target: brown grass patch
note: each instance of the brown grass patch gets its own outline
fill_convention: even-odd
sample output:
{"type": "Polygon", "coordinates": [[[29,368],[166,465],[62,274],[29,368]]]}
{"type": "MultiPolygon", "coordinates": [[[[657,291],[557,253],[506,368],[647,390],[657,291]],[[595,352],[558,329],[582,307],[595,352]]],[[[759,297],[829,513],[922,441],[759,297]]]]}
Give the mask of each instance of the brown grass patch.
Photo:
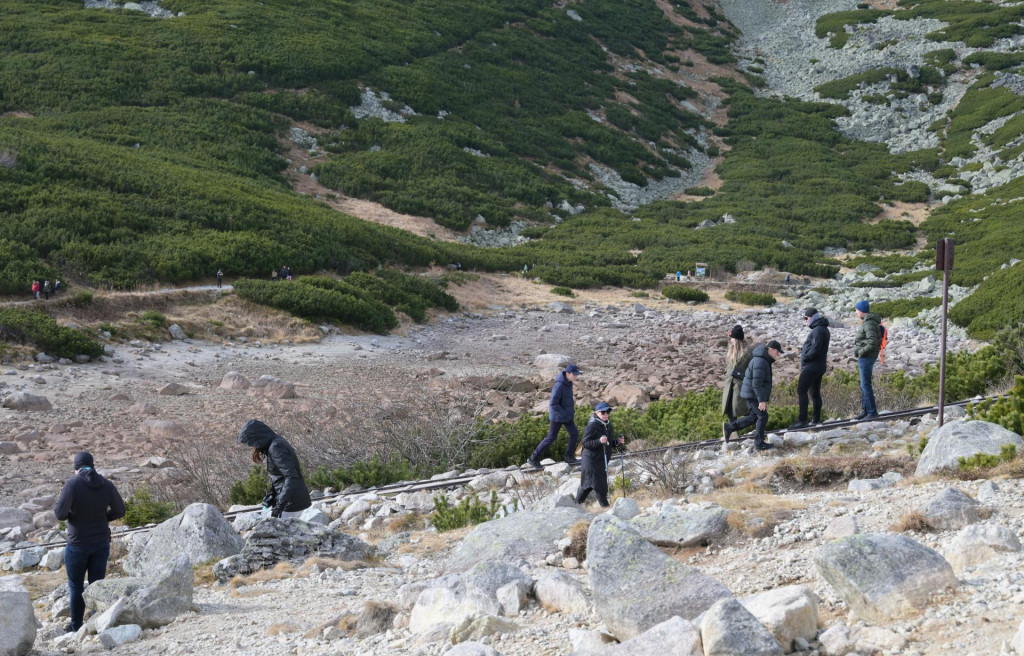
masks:
{"type": "Polygon", "coordinates": [[[318,625],[310,629],[303,634],[303,638],[310,639],[315,639],[320,638],[325,630],[331,627],[337,628],[347,633],[351,634],[356,626],[357,616],[353,613],[344,613],[318,625]]]}
{"type": "Polygon", "coordinates": [[[775,464],[770,477],[771,485],[779,487],[830,487],[846,483],[854,479],[864,479],[877,478],[887,472],[894,471],[907,476],[912,475],[916,463],[909,457],[886,457],[872,458],[865,456],[838,456],[836,457],[797,457],[784,459],[775,464]]]}
{"type": "Polygon", "coordinates": [[[571,541],[569,545],[565,550],[564,556],[576,558],[580,562],[586,561],[586,550],[590,521],[584,520],[580,520],[571,526],[568,532],[568,535],[571,541]]]}
{"type": "Polygon", "coordinates": [[[29,594],[31,599],[35,600],[50,594],[54,589],[66,581],[67,577],[65,571],[61,569],[54,571],[40,569],[29,575],[21,575],[21,581],[22,585],[29,594]]]}
{"type": "Polygon", "coordinates": [[[294,622],[280,622],[269,625],[267,629],[267,635],[272,636],[288,633],[297,633],[303,630],[302,626],[294,622]]]}
{"type": "Polygon", "coordinates": [[[356,621],[355,637],[364,638],[383,633],[390,629],[395,617],[398,613],[398,608],[392,604],[375,600],[371,600],[365,603],[363,608],[356,621]]]}
{"type": "Polygon", "coordinates": [[[728,489],[708,495],[705,499],[710,500],[731,511],[727,519],[729,526],[735,531],[754,538],[770,535],[776,525],[792,518],[795,511],[804,509],[807,504],[790,498],[773,494],[769,488],[747,485],[728,489]]]}
{"type": "Polygon", "coordinates": [[[890,531],[899,533],[912,532],[929,532],[933,530],[926,518],[920,511],[914,510],[903,515],[890,527],[890,531]]]}

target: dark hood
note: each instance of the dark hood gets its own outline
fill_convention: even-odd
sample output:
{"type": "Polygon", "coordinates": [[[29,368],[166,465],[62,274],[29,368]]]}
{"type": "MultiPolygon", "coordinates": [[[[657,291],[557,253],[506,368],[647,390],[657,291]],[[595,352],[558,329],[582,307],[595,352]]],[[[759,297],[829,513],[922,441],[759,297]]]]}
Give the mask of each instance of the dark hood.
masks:
{"type": "Polygon", "coordinates": [[[556,383],[560,383],[572,387],[573,383],[567,377],[564,371],[559,373],[555,380],[556,380],[556,383]]]}
{"type": "Polygon", "coordinates": [[[278,436],[271,428],[262,422],[254,419],[247,422],[242,428],[238,436],[238,443],[265,451],[273,440],[278,436]]]}
{"type": "Polygon", "coordinates": [[[767,346],[764,344],[760,344],[754,348],[752,352],[752,357],[760,357],[765,359],[772,363],[775,361],[768,352],[767,346]]]}
{"type": "Polygon", "coordinates": [[[808,323],[808,328],[812,329],[819,326],[824,327],[828,327],[829,323],[828,319],[820,314],[815,314],[808,323]]]}
{"type": "Polygon", "coordinates": [[[89,488],[94,490],[99,489],[104,485],[104,478],[91,467],[83,468],[78,471],[78,476],[85,484],[89,488]]]}

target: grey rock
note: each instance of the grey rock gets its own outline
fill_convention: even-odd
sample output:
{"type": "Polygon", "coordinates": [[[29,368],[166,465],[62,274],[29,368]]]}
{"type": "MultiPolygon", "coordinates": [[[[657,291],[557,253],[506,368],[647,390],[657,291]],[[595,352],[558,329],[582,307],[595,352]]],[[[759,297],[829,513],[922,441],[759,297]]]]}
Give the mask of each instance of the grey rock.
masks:
{"type": "Polygon", "coordinates": [[[624,497],[619,497],[614,503],[610,512],[621,519],[628,521],[639,515],[640,511],[637,503],[635,499],[624,497]]]}
{"type": "Polygon", "coordinates": [[[142,627],[134,623],[129,625],[123,625],[108,629],[99,633],[98,638],[101,644],[108,649],[113,649],[138,640],[142,634],[142,627]]]}
{"type": "Polygon", "coordinates": [[[454,645],[464,641],[481,640],[496,634],[508,634],[517,631],[519,627],[513,621],[490,615],[479,615],[465,618],[450,630],[449,639],[454,645]]]}
{"type": "Polygon", "coordinates": [[[588,535],[588,567],[596,612],[618,640],[627,640],[676,615],[686,619],[694,618],[720,599],[731,597],[729,590],[721,583],[697,570],[671,559],[644,538],[628,523],[610,514],[604,514],[592,521],[588,535]]]}
{"type": "Polygon", "coordinates": [[[86,607],[96,613],[103,613],[123,598],[129,596],[135,592],[144,588],[148,583],[144,577],[114,577],[102,579],[90,584],[85,588],[84,597],[86,607]]]}
{"type": "Polygon", "coordinates": [[[173,340],[183,340],[187,339],[187,336],[183,329],[177,324],[172,324],[167,328],[173,340]]]}
{"type": "Polygon", "coordinates": [[[157,628],[170,623],[178,616],[190,610],[192,606],[194,579],[191,561],[187,555],[182,554],[173,561],[164,575],[147,581],[146,586],[135,591],[126,599],[124,611],[113,621],[116,625],[137,624],[144,628],[157,628]]]}
{"type": "Polygon", "coordinates": [[[457,575],[449,575],[434,582],[432,586],[421,591],[410,613],[409,630],[416,634],[427,634],[439,631],[446,632],[477,616],[497,616],[501,611],[501,607],[496,598],[489,596],[481,590],[467,586],[457,575]]]}
{"type": "Polygon", "coordinates": [[[459,644],[444,652],[444,656],[503,656],[503,654],[490,646],[476,641],[467,641],[459,644]]]}
{"type": "Polygon", "coordinates": [[[289,399],[297,397],[293,383],[268,375],[264,375],[251,384],[251,393],[274,399],[289,399]]]}
{"type": "Polygon", "coordinates": [[[1014,635],[1011,644],[1017,654],[1024,654],[1024,621],[1022,621],[1014,635]]]}
{"type": "Polygon", "coordinates": [[[245,390],[250,388],[251,384],[247,378],[239,372],[232,371],[225,374],[218,387],[225,389],[232,389],[245,390]]]}
{"type": "Polygon", "coordinates": [[[550,612],[558,612],[583,615],[589,611],[590,605],[582,585],[576,578],[564,571],[556,570],[543,576],[535,583],[534,594],[539,604],[550,612]]]}
{"type": "Polygon", "coordinates": [[[826,528],[822,536],[825,540],[834,540],[852,536],[860,533],[859,523],[854,515],[844,515],[831,521],[826,528]]]}
{"type": "Polygon", "coordinates": [[[327,514],[320,509],[315,507],[310,507],[303,511],[297,519],[310,523],[323,524],[325,525],[330,523],[331,519],[327,514]]]}
{"type": "Polygon", "coordinates": [[[562,368],[569,364],[573,361],[571,357],[567,355],[551,353],[536,356],[533,362],[534,366],[543,369],[558,368],[562,368]]]}
{"type": "Polygon", "coordinates": [[[374,551],[371,546],[360,540],[321,525],[308,523],[295,519],[268,518],[262,521],[254,527],[248,536],[241,553],[218,562],[212,570],[219,581],[224,582],[238,574],[250,574],[261,569],[272,567],[279,562],[305,559],[315,555],[345,560],[358,560],[366,558],[374,551]]]}
{"type": "Polygon", "coordinates": [[[955,571],[959,572],[1006,553],[1014,553],[1022,551],[1022,546],[1015,532],[1006,527],[994,524],[986,525],[974,524],[965,527],[947,543],[943,551],[955,571]]]}
{"type": "Polygon", "coordinates": [[[514,584],[525,592],[532,586],[533,580],[521,570],[506,563],[494,561],[485,561],[477,564],[463,574],[461,578],[468,588],[479,590],[484,595],[495,598],[499,589],[509,584],[514,584]]]}
{"type": "Polygon", "coordinates": [[[848,486],[848,491],[857,491],[862,492],[891,488],[895,484],[882,478],[876,478],[874,479],[854,479],[849,481],[848,486]]]}
{"type": "Polygon", "coordinates": [[[920,506],[918,510],[923,516],[926,523],[935,530],[958,529],[978,522],[988,516],[989,510],[957,488],[949,487],[920,506]]]}
{"type": "Polygon", "coordinates": [[[588,518],[590,514],[578,508],[559,508],[543,512],[523,511],[478,525],[465,537],[449,558],[445,569],[449,572],[462,572],[479,562],[490,560],[505,562],[514,562],[520,559],[535,561],[545,557],[551,550],[553,543],[563,537],[568,528],[581,519],[588,518]]]}
{"type": "Polygon", "coordinates": [[[723,599],[718,601],[705,613],[700,625],[700,633],[705,656],[732,656],[741,654],[745,656],[784,656],[782,647],[771,633],[736,599],[723,599]]]}
{"type": "Polygon", "coordinates": [[[17,392],[6,397],[3,402],[3,406],[10,409],[22,411],[48,411],[52,409],[52,405],[46,397],[35,395],[25,392],[17,392]]]}
{"type": "Polygon", "coordinates": [[[977,499],[982,502],[996,501],[997,493],[1000,488],[994,481],[989,480],[983,482],[978,486],[977,495],[977,499]]]}
{"type": "Polygon", "coordinates": [[[845,656],[849,654],[896,654],[901,653],[907,643],[906,639],[892,630],[880,627],[861,626],[857,625],[849,626],[841,624],[832,627],[822,633],[818,638],[827,656],[845,656]]]}
{"type": "Polygon", "coordinates": [[[0,577],[0,656],[25,656],[32,648],[35,642],[38,624],[34,614],[31,598],[21,583],[21,577],[0,577]]]}
{"type": "Polygon", "coordinates": [[[636,516],[630,524],[644,537],[656,545],[670,547],[684,547],[708,544],[722,537],[728,529],[728,511],[718,506],[689,510],[665,504],[656,515],[647,514],[636,516]]]}
{"type": "Polygon", "coordinates": [[[528,589],[519,583],[513,582],[502,586],[496,591],[495,596],[501,608],[503,614],[507,616],[514,617],[518,615],[522,609],[524,609],[528,600],[528,589]]]}
{"type": "Polygon", "coordinates": [[[203,564],[221,559],[241,552],[245,543],[241,537],[216,508],[208,504],[197,503],[190,505],[181,513],[162,523],[154,529],[137,537],[123,565],[125,572],[131,575],[142,575],[156,571],[161,571],[176,560],[179,555],[184,554],[195,564],[203,564]]]}
{"type": "Polygon", "coordinates": [[[868,622],[887,623],[891,620],[914,615],[926,606],[931,595],[944,589],[957,587],[959,583],[949,563],[937,552],[905,536],[886,534],[862,534],[825,545],[818,550],[814,557],[814,563],[820,575],[831,585],[850,608],[854,617],[868,622]]]}
{"type": "Polygon", "coordinates": [[[979,453],[998,455],[1005,444],[1013,444],[1019,453],[1024,452],[1024,438],[996,424],[982,421],[954,421],[932,431],[928,436],[928,442],[918,462],[915,475],[924,476],[957,466],[959,457],[968,458],[979,453]]]}
{"type": "Polygon", "coordinates": [[[151,420],[143,421],[140,427],[140,432],[150,437],[161,439],[173,439],[186,436],[186,432],[185,428],[177,422],[169,420],[151,420]]]}
{"type": "Polygon", "coordinates": [[[22,549],[15,552],[10,560],[10,566],[13,571],[17,572],[21,572],[34,567],[39,564],[46,552],[46,548],[41,546],[22,549]]]}
{"type": "Polygon", "coordinates": [[[705,652],[702,646],[701,635],[697,628],[690,622],[678,616],[674,616],[629,640],[594,651],[595,656],[632,656],[645,655],[672,656],[704,656],[705,652]]]}
{"type": "Polygon", "coordinates": [[[0,508],[0,531],[13,528],[19,527],[26,533],[32,529],[33,525],[33,516],[30,511],[19,508],[5,506],[0,508]]]}
{"type": "Polygon", "coordinates": [[[801,585],[791,585],[764,592],[741,599],[740,603],[767,629],[778,642],[786,653],[793,651],[795,640],[800,639],[810,642],[816,638],[818,631],[818,599],[811,590],[801,585]]]}
{"type": "Polygon", "coordinates": [[[172,382],[165,385],[159,389],[158,394],[165,396],[180,396],[188,394],[188,387],[179,383],[172,382]]]}
{"type": "Polygon", "coordinates": [[[49,551],[44,555],[40,562],[40,567],[48,569],[52,571],[59,569],[63,566],[64,548],[57,548],[49,551]]]}

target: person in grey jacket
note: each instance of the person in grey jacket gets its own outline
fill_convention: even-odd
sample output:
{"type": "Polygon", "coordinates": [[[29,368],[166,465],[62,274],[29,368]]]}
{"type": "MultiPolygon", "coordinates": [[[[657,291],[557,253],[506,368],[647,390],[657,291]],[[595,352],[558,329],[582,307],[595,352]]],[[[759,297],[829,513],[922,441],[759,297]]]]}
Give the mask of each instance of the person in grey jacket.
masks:
{"type": "Polygon", "coordinates": [[[860,378],[860,384],[862,399],[862,413],[856,417],[857,420],[870,419],[878,416],[872,381],[874,365],[880,353],[882,336],[880,325],[881,319],[880,315],[870,312],[870,303],[866,300],[860,300],[855,306],[856,313],[861,323],[855,338],[854,347],[860,378]]]}
{"type": "Polygon", "coordinates": [[[829,320],[819,314],[817,308],[807,308],[804,312],[805,320],[810,331],[801,350],[801,368],[797,388],[799,410],[798,421],[790,426],[790,430],[798,430],[812,425],[808,420],[808,411],[809,399],[813,404],[813,423],[818,424],[822,422],[822,409],[821,382],[827,368],[827,357],[830,341],[829,320]]]}
{"type": "Polygon", "coordinates": [[[569,364],[556,378],[551,394],[549,404],[549,429],[545,437],[536,448],[527,461],[528,465],[537,469],[541,468],[540,460],[547,449],[556,439],[561,427],[565,426],[570,439],[565,453],[565,462],[569,464],[576,464],[575,452],[579,433],[575,421],[575,406],[573,394],[573,385],[581,371],[576,364],[569,364]]]}
{"type": "Polygon", "coordinates": [[[295,517],[311,506],[311,500],[296,453],[288,441],[261,421],[253,419],[247,422],[242,428],[238,436],[238,442],[252,448],[252,461],[257,464],[266,461],[267,470],[271,480],[271,486],[262,503],[272,517],[295,517]]]}
{"type": "Polygon", "coordinates": [[[772,365],[783,351],[781,344],[776,340],[771,340],[766,344],[755,347],[744,377],[741,389],[741,396],[748,401],[749,411],[748,415],[733,422],[723,422],[723,437],[727,442],[732,432],[741,430],[755,423],[754,448],[758,450],[769,450],[773,446],[764,442],[765,432],[768,419],[768,407],[773,386],[772,375],[772,365]]]}

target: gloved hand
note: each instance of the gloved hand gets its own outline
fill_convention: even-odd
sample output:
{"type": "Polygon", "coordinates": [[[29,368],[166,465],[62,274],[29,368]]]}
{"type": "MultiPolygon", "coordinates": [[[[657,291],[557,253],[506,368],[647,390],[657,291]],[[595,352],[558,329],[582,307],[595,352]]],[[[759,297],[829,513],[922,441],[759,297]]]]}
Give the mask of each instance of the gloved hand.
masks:
{"type": "Polygon", "coordinates": [[[283,512],[283,508],[279,506],[275,506],[271,511],[271,517],[278,518],[282,516],[283,512]]]}

